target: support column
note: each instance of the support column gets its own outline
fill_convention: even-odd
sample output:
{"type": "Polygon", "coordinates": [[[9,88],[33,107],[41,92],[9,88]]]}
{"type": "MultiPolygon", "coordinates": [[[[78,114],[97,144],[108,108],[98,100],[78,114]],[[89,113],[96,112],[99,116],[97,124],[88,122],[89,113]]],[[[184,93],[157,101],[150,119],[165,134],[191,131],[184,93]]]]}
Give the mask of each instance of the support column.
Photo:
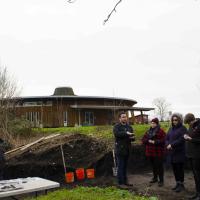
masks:
{"type": "Polygon", "coordinates": [[[41,114],[40,118],[41,116],[39,127],[42,128],[43,128],[44,124],[43,126],[43,120],[44,122],[43,117],[44,117],[43,112],[43,103],[42,101],[41,110],[41,114]]]}
{"type": "Polygon", "coordinates": [[[144,124],[144,120],[143,111],[141,109],[140,113],[141,111],[141,123],[144,124]]]}
{"type": "Polygon", "coordinates": [[[131,114],[132,115],[133,123],[134,124],[135,124],[135,120],[134,109],[131,114]]]}
{"type": "Polygon", "coordinates": [[[78,113],[78,126],[81,126],[81,113],[79,112],[81,112],[79,108],[78,113]]]}

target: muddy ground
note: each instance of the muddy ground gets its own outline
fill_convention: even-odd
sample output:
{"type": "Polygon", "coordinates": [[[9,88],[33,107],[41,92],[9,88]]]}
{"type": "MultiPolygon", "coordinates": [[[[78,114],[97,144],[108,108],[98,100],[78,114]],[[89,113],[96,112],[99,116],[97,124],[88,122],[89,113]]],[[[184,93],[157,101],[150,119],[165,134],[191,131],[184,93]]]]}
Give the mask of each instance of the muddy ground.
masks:
{"type": "MultiPolygon", "coordinates": [[[[7,155],[6,158],[7,159],[6,163],[5,178],[8,179],[23,177],[34,177],[36,176],[60,182],[62,187],[70,188],[78,186],[77,185],[106,187],[107,186],[116,186],[116,178],[112,176],[112,170],[113,164],[112,153],[113,143],[108,143],[104,141],[83,135],[75,134],[77,135],[63,135],[50,139],[41,141],[33,146],[23,149],[21,149],[7,155]],[[72,184],[66,184],[64,178],[64,172],[60,147],[61,143],[63,147],[67,171],[73,171],[77,168],[81,167],[85,168],[95,168],[96,174],[96,178],[92,180],[85,180],[80,182],[76,181],[72,184]]],[[[187,168],[186,172],[185,181],[186,191],[177,194],[170,189],[175,185],[173,174],[170,169],[166,170],[165,175],[165,185],[161,188],[156,185],[158,184],[149,185],[149,181],[152,176],[149,164],[144,155],[144,147],[140,145],[133,145],[131,156],[129,162],[129,180],[134,186],[128,189],[134,193],[147,196],[157,196],[162,200],[180,200],[187,199],[187,196],[191,194],[194,190],[194,183],[192,174],[187,168]]]]}
{"type": "Polygon", "coordinates": [[[173,174],[171,170],[167,170],[169,171],[165,171],[165,183],[163,187],[158,187],[157,183],[153,184],[149,184],[149,180],[152,178],[152,174],[150,171],[142,174],[131,174],[129,177],[130,182],[133,183],[133,191],[137,193],[137,194],[141,194],[147,196],[156,196],[161,200],[184,200],[188,199],[188,196],[192,195],[194,191],[194,183],[192,173],[188,171],[185,174],[185,191],[178,193],[175,192],[170,189],[175,185],[175,182],[173,174]]]}

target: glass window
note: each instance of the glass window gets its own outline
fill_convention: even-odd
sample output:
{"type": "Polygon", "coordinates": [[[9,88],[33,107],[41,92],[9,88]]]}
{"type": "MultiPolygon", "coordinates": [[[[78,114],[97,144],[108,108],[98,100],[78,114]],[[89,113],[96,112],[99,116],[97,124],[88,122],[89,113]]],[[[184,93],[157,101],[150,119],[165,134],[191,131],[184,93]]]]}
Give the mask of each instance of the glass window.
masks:
{"type": "Polygon", "coordinates": [[[94,113],[92,112],[85,112],[85,125],[94,125],[94,113]]]}
{"type": "Polygon", "coordinates": [[[67,126],[68,125],[67,112],[66,110],[65,112],[63,112],[64,126],[67,126]]]}
{"type": "Polygon", "coordinates": [[[39,124],[40,118],[40,113],[38,112],[26,112],[26,119],[33,123],[38,124],[39,124]]]}

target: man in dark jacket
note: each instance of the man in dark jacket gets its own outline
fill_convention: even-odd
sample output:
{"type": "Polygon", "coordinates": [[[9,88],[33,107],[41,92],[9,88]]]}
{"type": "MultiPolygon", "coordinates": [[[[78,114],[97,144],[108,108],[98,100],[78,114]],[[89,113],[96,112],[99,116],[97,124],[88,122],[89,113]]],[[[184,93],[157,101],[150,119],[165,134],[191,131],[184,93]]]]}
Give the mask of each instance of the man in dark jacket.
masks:
{"type": "Polygon", "coordinates": [[[4,154],[5,150],[5,146],[4,139],[3,141],[0,137],[0,180],[3,180],[4,178],[4,173],[5,161],[4,154]]]}
{"type": "Polygon", "coordinates": [[[113,131],[115,138],[115,145],[117,161],[118,169],[117,173],[118,183],[120,187],[132,186],[127,182],[127,165],[130,152],[131,145],[131,141],[135,140],[134,139],[134,136],[132,127],[128,124],[128,120],[127,116],[125,112],[121,112],[119,115],[119,123],[118,123],[114,126],[113,131]]]}
{"type": "Polygon", "coordinates": [[[185,134],[184,137],[186,141],[186,155],[189,159],[191,164],[195,182],[196,190],[196,194],[188,199],[199,200],[200,200],[200,120],[196,120],[194,115],[191,113],[187,113],[184,120],[185,123],[189,124],[188,134],[185,134]]]}

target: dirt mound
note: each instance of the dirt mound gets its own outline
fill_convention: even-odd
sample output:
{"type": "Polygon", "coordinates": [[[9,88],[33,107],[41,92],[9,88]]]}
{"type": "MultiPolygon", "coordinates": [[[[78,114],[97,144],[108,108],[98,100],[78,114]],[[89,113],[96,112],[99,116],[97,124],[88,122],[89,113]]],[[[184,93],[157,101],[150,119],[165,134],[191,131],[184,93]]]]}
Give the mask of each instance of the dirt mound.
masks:
{"type": "Polygon", "coordinates": [[[65,161],[67,170],[73,170],[81,167],[86,168],[95,167],[97,174],[107,173],[107,168],[112,170],[112,160],[111,156],[110,151],[107,144],[101,140],[79,134],[75,134],[73,135],[59,135],[55,137],[46,138],[42,138],[35,143],[29,144],[14,151],[6,154],[6,177],[11,178],[33,176],[38,176],[46,178],[50,178],[54,180],[58,180],[61,176],[63,179],[63,174],[64,172],[62,158],[60,145],[62,145],[64,153],[65,161]],[[110,162],[110,168],[108,166],[110,162]]]}

